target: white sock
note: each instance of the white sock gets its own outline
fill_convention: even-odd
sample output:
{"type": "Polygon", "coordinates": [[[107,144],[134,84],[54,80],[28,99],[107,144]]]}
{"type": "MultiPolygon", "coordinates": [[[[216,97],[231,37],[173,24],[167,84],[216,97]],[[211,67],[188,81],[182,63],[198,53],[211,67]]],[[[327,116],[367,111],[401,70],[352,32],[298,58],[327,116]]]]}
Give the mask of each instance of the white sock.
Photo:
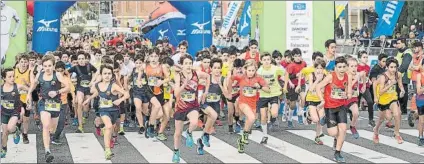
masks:
{"type": "Polygon", "coordinates": [[[262,131],[263,133],[263,137],[267,137],[267,124],[261,124],[262,131]]]}
{"type": "Polygon", "coordinates": [[[291,110],[290,109],[290,108],[288,108],[289,110],[288,111],[288,121],[292,121],[293,113],[295,111],[291,110]]]}
{"type": "Polygon", "coordinates": [[[124,122],[121,122],[120,124],[120,128],[123,128],[124,126],[124,122]]]}

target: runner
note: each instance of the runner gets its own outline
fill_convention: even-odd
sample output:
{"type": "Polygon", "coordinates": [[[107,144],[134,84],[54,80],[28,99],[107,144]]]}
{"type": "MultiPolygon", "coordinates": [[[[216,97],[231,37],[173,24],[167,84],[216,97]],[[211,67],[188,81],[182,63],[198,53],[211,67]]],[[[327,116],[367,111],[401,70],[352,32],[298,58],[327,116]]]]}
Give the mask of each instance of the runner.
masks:
{"type": "Polygon", "coordinates": [[[69,112],[68,98],[68,94],[70,93],[73,99],[74,97],[75,99],[75,87],[72,83],[68,72],[64,70],[66,69],[66,67],[65,63],[61,61],[60,61],[56,63],[55,69],[58,74],[61,74],[65,82],[67,82],[70,87],[70,92],[67,93],[63,93],[60,95],[60,99],[61,103],[62,103],[58,122],[57,127],[52,128],[57,130],[53,131],[52,132],[51,143],[57,145],[63,144],[60,141],[60,136],[65,126],[66,119],[67,115],[68,110],[69,112]]]}
{"type": "Polygon", "coordinates": [[[419,133],[418,134],[418,144],[419,146],[423,146],[424,144],[423,129],[424,119],[424,72],[422,69],[421,71],[416,77],[416,82],[417,92],[416,101],[418,112],[417,112],[419,116],[419,122],[417,128],[419,133]]]}
{"type": "Polygon", "coordinates": [[[157,119],[161,118],[163,114],[162,106],[165,104],[164,99],[163,84],[170,82],[169,75],[169,70],[164,66],[159,63],[159,56],[160,52],[158,48],[152,48],[149,53],[149,62],[146,66],[144,71],[146,75],[147,81],[147,86],[145,86],[147,91],[146,94],[147,98],[152,105],[150,113],[150,116],[148,116],[148,120],[149,120],[146,133],[149,138],[155,137],[155,128],[157,119]]]}
{"type": "Polygon", "coordinates": [[[174,66],[174,61],[169,57],[165,57],[163,60],[162,64],[168,71],[169,69],[169,75],[170,80],[168,83],[164,83],[164,99],[165,103],[162,108],[163,110],[163,114],[161,122],[158,130],[158,134],[156,138],[161,141],[167,140],[167,138],[164,132],[168,125],[169,120],[170,118],[173,114],[172,108],[173,100],[173,96],[172,91],[174,87],[175,89],[174,79],[175,75],[174,66]]]}
{"type": "MultiPolygon", "coordinates": [[[[174,115],[175,121],[174,146],[174,154],[172,160],[174,163],[178,163],[180,160],[180,155],[179,148],[181,143],[181,137],[183,130],[184,121],[189,121],[190,123],[188,129],[184,131],[184,135],[186,138],[186,146],[192,148],[194,143],[192,133],[196,128],[199,116],[199,112],[207,115],[207,119],[202,137],[197,140],[197,151],[199,155],[203,155],[203,146],[210,147],[209,140],[209,135],[211,134],[211,130],[218,114],[209,106],[205,105],[200,105],[197,99],[199,80],[201,78],[205,78],[208,85],[210,82],[210,75],[207,74],[201,71],[192,71],[193,61],[192,57],[188,55],[185,55],[181,57],[179,64],[183,67],[181,72],[175,75],[175,95],[177,103],[176,110],[174,115]]],[[[205,98],[208,93],[209,86],[206,86],[205,94],[202,98],[201,103],[205,102],[205,98]]]]}
{"type": "MultiPolygon", "coordinates": [[[[28,63],[30,57],[26,54],[21,54],[23,55],[19,55],[19,60],[17,67],[16,67],[14,72],[15,78],[15,83],[21,85],[29,86],[30,84],[30,71],[28,63]]],[[[27,94],[27,90],[20,90],[19,95],[20,95],[21,105],[24,114],[20,117],[23,121],[23,131],[22,135],[24,144],[28,144],[29,142],[28,138],[28,134],[30,118],[30,110],[27,106],[26,101],[27,94]]],[[[18,126],[19,130],[22,130],[20,121],[17,122],[19,122],[17,126],[18,126]]]]}
{"type": "Polygon", "coordinates": [[[121,103],[130,97],[128,92],[118,85],[112,80],[113,74],[113,68],[108,65],[102,65],[100,68],[101,78],[102,76],[102,81],[98,83],[91,87],[91,91],[92,95],[86,99],[83,103],[83,105],[88,105],[92,99],[98,96],[100,98],[99,103],[99,113],[103,123],[105,124],[104,138],[105,152],[105,156],[106,160],[110,160],[114,154],[112,153],[111,148],[114,143],[111,138],[114,130],[114,126],[116,122],[119,118],[119,107],[121,103]],[[119,99],[117,95],[123,95],[119,99]]]}
{"type": "MultiPolygon", "coordinates": [[[[57,123],[61,108],[60,98],[60,94],[66,93],[70,91],[70,87],[68,83],[66,83],[62,75],[55,72],[54,70],[55,60],[53,55],[47,55],[42,58],[43,71],[38,73],[35,78],[36,80],[33,81],[28,91],[28,94],[32,94],[33,90],[35,89],[37,84],[40,84],[40,88],[41,98],[38,104],[38,109],[40,112],[41,120],[43,127],[43,140],[45,151],[45,159],[48,164],[53,161],[54,157],[51,153],[50,148],[50,133],[49,129],[52,127],[56,128],[57,123]],[[61,89],[61,85],[63,86],[61,89]]],[[[32,101],[30,96],[27,96],[27,103],[32,101]]]]}
{"type": "Polygon", "coordinates": [[[336,41],[334,39],[330,39],[325,42],[326,53],[324,57],[324,59],[326,62],[327,63],[326,70],[330,72],[334,71],[335,66],[336,50],[336,41]]]}
{"type": "Polygon", "coordinates": [[[322,82],[317,85],[316,90],[320,91],[320,90],[324,89],[324,93],[318,91],[318,95],[321,101],[318,107],[324,107],[326,117],[327,131],[330,136],[334,137],[334,141],[333,150],[335,150],[334,158],[336,162],[344,163],[345,161],[344,157],[342,157],[340,153],[345,139],[346,134],[347,114],[347,110],[345,106],[347,99],[351,98],[352,91],[351,76],[346,73],[347,62],[344,57],[337,57],[335,60],[335,68],[333,72],[325,77],[322,82]]]}
{"type": "Polygon", "coordinates": [[[245,147],[248,143],[248,136],[255,119],[256,108],[257,104],[257,99],[256,95],[258,90],[262,90],[268,93],[272,92],[271,91],[264,79],[256,75],[257,67],[255,61],[250,60],[243,66],[244,70],[244,75],[233,75],[229,74],[229,80],[227,84],[230,91],[232,88],[233,81],[237,81],[240,87],[240,91],[239,104],[240,110],[246,117],[246,123],[245,121],[243,132],[241,136],[237,141],[238,147],[238,153],[244,153],[245,147]]]}
{"type": "Polygon", "coordinates": [[[415,120],[418,119],[418,115],[420,115],[415,111],[417,111],[416,98],[415,99],[416,93],[415,95],[416,89],[416,80],[417,76],[423,69],[422,65],[424,64],[423,48],[423,44],[421,42],[417,42],[413,43],[413,48],[414,52],[412,55],[412,61],[410,66],[409,67],[409,71],[413,72],[411,77],[412,85],[413,90],[407,93],[409,95],[413,94],[413,98],[411,99],[410,106],[410,110],[413,116],[409,115],[408,118],[408,122],[411,127],[415,126],[414,125],[415,120]]]}
{"type": "MultiPolygon", "coordinates": [[[[232,133],[239,133],[241,130],[241,128],[239,104],[237,100],[240,94],[240,89],[239,82],[235,81],[234,81],[231,88],[228,87],[228,85],[224,85],[224,90],[228,90],[226,91],[232,94],[231,98],[227,98],[227,109],[228,115],[227,113],[228,120],[229,132],[232,133]],[[234,120],[236,124],[235,130],[234,127],[234,120]]],[[[235,59],[232,66],[230,67],[229,74],[238,75],[243,75],[243,70],[244,62],[246,61],[239,59],[235,59]]],[[[230,60],[236,57],[236,53],[232,52],[231,54],[230,52],[230,60]]],[[[227,77],[224,82],[224,84],[228,84],[230,80],[228,74],[227,77]]]]}
{"type": "Polygon", "coordinates": [[[351,98],[347,100],[346,105],[347,109],[349,109],[348,113],[350,117],[351,122],[350,125],[350,129],[354,138],[356,139],[360,138],[356,128],[357,122],[359,117],[359,113],[358,104],[359,98],[358,100],[360,85],[364,83],[359,81],[361,77],[361,76],[357,71],[358,67],[358,63],[356,59],[352,57],[347,59],[348,67],[348,74],[350,75],[352,82],[351,80],[352,88],[352,93],[351,98]]]}
{"type": "Polygon", "coordinates": [[[376,83],[376,94],[378,101],[380,113],[379,111],[379,118],[377,123],[373,130],[374,132],[373,140],[377,145],[379,142],[379,138],[378,136],[379,132],[379,128],[385,119],[389,121],[392,117],[392,113],[395,120],[394,135],[399,145],[403,143],[403,139],[400,135],[399,131],[401,119],[401,113],[396,90],[396,85],[398,85],[401,91],[400,93],[400,97],[403,97],[405,93],[402,83],[401,74],[397,70],[399,64],[397,60],[393,58],[389,58],[386,63],[388,68],[386,72],[379,76],[378,80],[376,83]]]}
{"type": "Polygon", "coordinates": [[[256,64],[257,63],[261,62],[260,61],[260,56],[258,46],[258,41],[254,39],[253,39],[249,41],[249,50],[239,56],[240,59],[244,59],[247,63],[248,60],[254,60],[256,64]]]}
{"type": "Polygon", "coordinates": [[[136,55],[134,59],[135,61],[135,67],[131,74],[130,74],[126,77],[124,86],[126,87],[129,86],[129,90],[132,94],[133,102],[135,106],[136,110],[136,115],[139,126],[140,127],[138,132],[139,134],[143,134],[145,130],[143,112],[146,116],[147,111],[147,107],[143,109],[143,104],[145,104],[149,102],[144,94],[145,90],[144,84],[145,86],[147,83],[145,78],[144,69],[145,65],[144,64],[144,56],[140,55],[136,55]]]}
{"type": "Polygon", "coordinates": [[[268,115],[270,115],[270,129],[274,125],[278,116],[279,102],[279,97],[282,93],[280,84],[278,83],[279,77],[284,76],[284,71],[282,67],[278,67],[271,64],[271,54],[267,53],[263,53],[261,57],[262,66],[258,69],[257,74],[265,80],[270,89],[270,93],[260,89],[260,97],[258,102],[257,107],[260,111],[261,121],[261,126],[263,134],[262,139],[260,143],[263,144],[267,144],[268,136],[267,132],[268,128],[267,123],[268,119],[268,115]]]}
{"type": "Polygon", "coordinates": [[[76,54],[78,54],[78,65],[73,67],[69,69],[69,73],[75,73],[77,78],[76,93],[77,104],[77,108],[76,112],[78,120],[78,128],[75,133],[84,133],[83,124],[85,124],[86,117],[89,117],[83,114],[89,112],[89,108],[88,103],[85,107],[82,104],[88,97],[90,93],[90,89],[92,78],[92,74],[94,74],[97,70],[95,67],[90,64],[87,63],[86,59],[88,55],[84,52],[80,51],[76,54]]]}
{"type": "Polygon", "coordinates": [[[370,87],[370,77],[369,79],[370,73],[370,66],[366,63],[368,63],[368,55],[366,51],[360,51],[358,54],[359,63],[357,68],[357,72],[358,72],[360,77],[358,81],[359,81],[359,87],[360,93],[359,91],[358,101],[361,102],[361,98],[363,97],[366,101],[368,109],[368,117],[369,121],[368,125],[372,127],[376,126],[375,125],[374,118],[374,110],[373,108],[374,102],[372,98],[370,87]]]}
{"type": "Polygon", "coordinates": [[[1,87],[1,97],[2,95],[1,106],[2,110],[1,111],[2,133],[2,148],[0,154],[1,158],[6,158],[8,138],[9,134],[13,134],[13,139],[15,144],[18,144],[20,140],[20,130],[16,125],[20,117],[22,102],[19,97],[21,97],[19,93],[21,91],[27,91],[29,86],[25,85],[18,84],[14,82],[15,78],[14,74],[14,70],[10,68],[6,68],[0,73],[4,80],[4,84],[1,87]]]}
{"type": "Polygon", "coordinates": [[[309,84],[308,90],[306,92],[306,102],[305,104],[308,109],[307,115],[307,120],[311,125],[312,121],[316,126],[316,132],[315,143],[319,145],[323,145],[323,143],[320,138],[324,136],[322,133],[322,126],[325,125],[325,115],[324,110],[321,105],[319,109],[318,106],[320,103],[320,99],[318,95],[318,92],[322,93],[322,90],[318,91],[316,89],[318,84],[324,79],[326,75],[324,71],[325,66],[326,64],[324,60],[314,53],[312,57],[314,61],[314,66],[313,64],[314,69],[313,73],[306,75],[307,78],[306,78],[309,84]]]}
{"type": "Polygon", "coordinates": [[[302,53],[300,49],[296,48],[292,50],[293,62],[288,65],[286,69],[287,70],[287,74],[286,76],[284,90],[287,90],[288,92],[286,97],[288,101],[289,110],[287,111],[289,112],[288,125],[289,128],[293,128],[292,117],[294,110],[297,105],[298,124],[303,126],[303,117],[305,94],[305,80],[304,78],[300,80],[298,79],[301,73],[300,72],[302,69],[306,67],[306,63],[302,60],[302,53]],[[288,88],[287,89],[289,82],[287,81],[291,81],[292,85],[288,88]],[[298,102],[299,98],[300,96],[300,101],[298,102]]]}

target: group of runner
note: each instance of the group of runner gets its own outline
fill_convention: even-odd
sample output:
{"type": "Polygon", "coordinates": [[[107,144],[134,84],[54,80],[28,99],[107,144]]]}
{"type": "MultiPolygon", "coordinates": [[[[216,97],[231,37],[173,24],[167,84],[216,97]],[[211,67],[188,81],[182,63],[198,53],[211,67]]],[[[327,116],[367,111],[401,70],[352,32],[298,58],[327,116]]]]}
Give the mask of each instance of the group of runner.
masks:
{"type": "MultiPolygon", "coordinates": [[[[259,53],[257,40],[251,40],[245,49],[240,50],[235,47],[224,48],[218,51],[214,47],[197,52],[195,59],[186,52],[189,45],[186,41],[181,42],[174,51],[167,41],[157,43],[154,47],[138,46],[132,51],[126,50],[122,42],[118,42],[114,49],[97,48],[86,46],[79,48],[60,47],[58,51],[43,55],[32,52],[17,55],[15,68],[3,68],[1,75],[4,81],[1,90],[2,99],[1,108],[3,133],[1,155],[2,159],[6,156],[8,135],[12,133],[15,144],[19,143],[21,132],[24,144],[28,144],[28,126],[32,109],[37,124],[41,123],[46,162],[52,162],[54,158],[50,149],[50,144],[60,144],[60,136],[70,115],[77,133],[84,133],[84,126],[88,117],[89,109],[94,108],[96,116],[95,121],[96,134],[104,137],[105,157],[109,161],[113,156],[112,148],[118,143],[117,135],[125,135],[124,123],[129,117],[125,115],[133,112],[139,128],[138,132],[148,138],[167,140],[164,130],[169,129],[169,121],[175,118],[174,147],[172,162],[180,162],[180,148],[183,135],[187,148],[196,145],[197,153],[203,156],[205,147],[211,147],[210,136],[214,134],[216,126],[222,126],[220,118],[225,107],[227,112],[228,132],[233,133],[242,133],[237,141],[238,152],[243,154],[249,142],[249,135],[254,127],[261,129],[263,133],[261,144],[267,144],[268,130],[278,125],[279,108],[284,105],[282,121],[287,122],[289,128],[293,128],[293,114],[296,109],[298,125],[313,124],[316,128],[315,144],[323,145],[323,126],[327,126],[328,135],[334,137],[334,157],[337,162],[346,162],[340,153],[348,127],[348,114],[350,119],[349,128],[354,138],[359,139],[357,128],[361,98],[366,100],[369,116],[369,126],[374,127],[373,142],[378,143],[379,127],[387,120],[387,127],[394,128],[395,141],[401,144],[403,140],[399,132],[401,117],[401,112],[398,98],[406,97],[403,78],[409,74],[398,69],[402,59],[408,54],[414,56],[412,63],[408,68],[412,74],[418,113],[411,112],[410,125],[419,114],[419,145],[424,145],[423,129],[424,117],[424,90],[422,86],[424,82],[423,59],[423,44],[415,42],[413,51],[400,51],[397,59],[383,54],[378,55],[378,63],[371,69],[368,63],[368,55],[366,51],[361,51],[355,54],[336,57],[336,40],[325,41],[326,53],[314,52],[312,56],[313,64],[308,66],[303,58],[311,54],[303,54],[300,49],[287,50],[283,54],[277,50],[272,53],[259,53]],[[203,129],[203,135],[195,141],[192,133],[197,129],[203,129]],[[377,104],[379,119],[374,123],[374,104],[377,104]],[[393,118],[394,126],[390,123],[393,118]]],[[[399,39],[397,44],[405,44],[405,40],[399,39]]]]}

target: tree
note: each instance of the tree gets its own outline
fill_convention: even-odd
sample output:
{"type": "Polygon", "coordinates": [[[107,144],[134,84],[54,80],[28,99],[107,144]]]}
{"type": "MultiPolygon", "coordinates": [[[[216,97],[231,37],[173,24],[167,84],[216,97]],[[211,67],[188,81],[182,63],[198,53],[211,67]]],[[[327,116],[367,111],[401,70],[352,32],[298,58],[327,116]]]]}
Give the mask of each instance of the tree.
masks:
{"type": "Polygon", "coordinates": [[[419,20],[417,21],[424,22],[424,1],[405,1],[405,3],[403,7],[402,12],[398,21],[399,25],[399,26],[406,25],[409,27],[410,27],[410,25],[414,24],[414,19],[418,19],[419,20]]]}

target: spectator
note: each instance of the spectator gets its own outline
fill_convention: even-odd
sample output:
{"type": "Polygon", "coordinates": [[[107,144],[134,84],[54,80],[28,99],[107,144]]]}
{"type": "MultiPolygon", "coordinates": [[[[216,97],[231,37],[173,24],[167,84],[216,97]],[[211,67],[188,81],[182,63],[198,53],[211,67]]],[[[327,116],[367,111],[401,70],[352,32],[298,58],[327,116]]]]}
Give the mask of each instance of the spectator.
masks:
{"type": "Polygon", "coordinates": [[[408,30],[407,26],[404,24],[401,30],[401,33],[402,37],[406,37],[408,34],[409,33],[408,30]]]}
{"type": "Polygon", "coordinates": [[[338,38],[342,38],[344,34],[343,28],[341,24],[340,23],[337,29],[337,36],[338,38]]]}
{"type": "Polygon", "coordinates": [[[376,27],[377,22],[379,17],[377,13],[375,12],[374,7],[370,7],[369,10],[365,10],[365,12],[368,16],[368,20],[367,24],[368,22],[369,33],[372,35],[376,27]]]}

